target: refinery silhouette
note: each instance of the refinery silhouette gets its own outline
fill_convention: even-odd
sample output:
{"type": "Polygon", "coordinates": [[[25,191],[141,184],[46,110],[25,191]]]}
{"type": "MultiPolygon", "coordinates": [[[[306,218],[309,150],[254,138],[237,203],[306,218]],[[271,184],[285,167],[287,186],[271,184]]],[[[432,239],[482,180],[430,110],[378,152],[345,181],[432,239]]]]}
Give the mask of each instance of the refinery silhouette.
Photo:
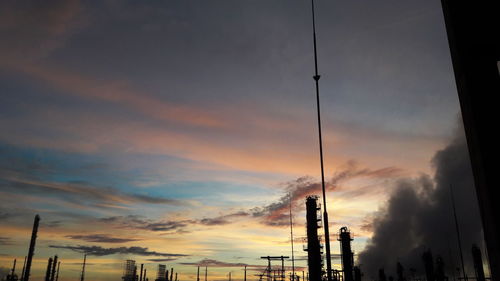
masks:
{"type": "MultiPolygon", "coordinates": [[[[290,256],[279,253],[262,253],[261,260],[265,260],[266,264],[260,273],[255,276],[247,276],[247,267],[242,265],[244,272],[243,281],[249,279],[263,281],[374,281],[465,281],[472,279],[479,281],[484,281],[492,278],[486,276],[483,267],[485,263],[480,248],[476,245],[462,245],[460,234],[459,219],[456,213],[452,187],[450,185],[450,197],[452,202],[455,228],[457,239],[459,256],[455,259],[460,261],[460,266],[455,266],[451,254],[448,258],[438,255],[433,255],[433,249],[429,248],[422,250],[420,254],[420,265],[425,270],[421,272],[416,270],[417,265],[398,262],[389,268],[380,267],[378,271],[378,279],[368,278],[364,272],[362,264],[355,264],[355,255],[352,245],[353,238],[349,226],[342,226],[335,237],[339,244],[340,252],[341,268],[335,270],[332,266],[329,223],[324,172],[320,104],[318,61],[316,32],[314,8],[314,1],[311,1],[312,7],[312,21],[314,60],[314,78],[316,97],[317,121],[319,137],[319,155],[321,171],[322,206],[319,201],[321,196],[310,195],[305,198],[306,222],[306,228],[307,238],[303,249],[307,254],[307,269],[298,271],[295,267],[293,225],[291,207],[290,208],[290,234],[291,252],[290,256]],[[472,257],[474,272],[468,272],[464,259],[464,254],[472,257]],[[396,276],[389,275],[385,272],[396,272],[396,276]],[[471,249],[470,253],[465,249],[471,249]]],[[[173,267],[168,268],[166,264],[158,264],[154,274],[148,273],[144,264],[138,264],[135,260],[130,259],[123,261],[123,273],[121,277],[122,281],[187,281],[182,272],[175,271],[173,267]]],[[[22,269],[18,275],[18,259],[13,260],[11,269],[2,281],[29,281],[32,274],[31,269],[36,250],[39,227],[41,217],[37,214],[34,218],[32,232],[27,254],[24,258],[22,269]]],[[[60,276],[60,268],[64,266],[64,259],[56,255],[48,258],[45,275],[45,281],[57,281],[65,276],[60,276]]],[[[209,267],[197,265],[196,281],[209,281],[209,267]]],[[[87,260],[92,258],[91,253],[83,253],[80,276],[80,281],[85,281],[87,260]]],[[[232,277],[231,271],[226,278],[231,281],[232,277]]]]}

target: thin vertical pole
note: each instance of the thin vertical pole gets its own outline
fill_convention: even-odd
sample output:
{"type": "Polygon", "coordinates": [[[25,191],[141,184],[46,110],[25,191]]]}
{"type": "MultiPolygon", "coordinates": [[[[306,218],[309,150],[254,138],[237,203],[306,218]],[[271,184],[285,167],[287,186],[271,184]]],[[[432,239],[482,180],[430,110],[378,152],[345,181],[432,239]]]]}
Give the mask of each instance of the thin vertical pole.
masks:
{"type": "Polygon", "coordinates": [[[86,254],[84,254],[84,259],[82,268],[81,277],[81,281],[84,281],[85,270],[86,260],[86,254]]]}
{"type": "Polygon", "coordinates": [[[26,265],[27,256],[25,256],[24,261],[23,267],[21,275],[20,281],[24,281],[24,277],[26,265]]]}
{"type": "Polygon", "coordinates": [[[458,222],[457,218],[455,205],[452,187],[450,183],[450,192],[453,210],[454,217],[458,244],[461,261],[462,272],[464,281],[466,281],[467,280],[464,263],[462,250],[461,241],[460,235],[458,222]]]}
{"type": "Polygon", "coordinates": [[[247,277],[247,267],[245,264],[244,271],[244,281],[248,280],[246,279],[247,277]]]}
{"type": "Polygon", "coordinates": [[[292,209],[292,197],[291,193],[289,194],[290,200],[290,229],[291,243],[292,261],[292,273],[293,279],[290,280],[293,280],[295,279],[295,274],[294,255],[294,247],[293,228],[292,209]]]}
{"type": "Polygon", "coordinates": [[[197,270],[197,281],[200,281],[199,275],[200,271],[200,267],[198,265],[197,270]]]}
{"type": "Polygon", "coordinates": [[[205,268],[205,281],[207,281],[207,265],[205,268]]]}
{"type": "Polygon", "coordinates": [[[324,175],[324,167],[323,154],[322,139],[321,116],[320,109],[319,86],[319,82],[320,76],[318,73],[317,50],[316,35],[315,21],[315,17],[314,0],[311,0],[312,12],[313,39],[314,52],[315,74],[313,78],[315,81],[316,90],[317,112],[318,129],[319,139],[320,160],[321,172],[322,187],[323,203],[324,208],[323,213],[325,242],[325,246],[327,269],[327,280],[332,281],[331,269],[332,269],[331,263],[330,246],[329,228],[327,208],[326,195],[326,191],[324,175]]]}

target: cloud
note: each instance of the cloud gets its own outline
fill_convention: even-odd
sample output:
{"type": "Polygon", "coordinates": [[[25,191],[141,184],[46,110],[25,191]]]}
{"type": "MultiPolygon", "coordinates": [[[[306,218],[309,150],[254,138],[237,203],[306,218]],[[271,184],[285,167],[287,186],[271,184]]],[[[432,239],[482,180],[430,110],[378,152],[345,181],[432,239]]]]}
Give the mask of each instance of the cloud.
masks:
{"type": "Polygon", "coordinates": [[[158,262],[167,262],[177,260],[177,258],[164,258],[162,259],[147,259],[147,261],[158,262]]]}
{"type": "Polygon", "coordinates": [[[179,254],[165,253],[153,251],[148,251],[148,248],[144,247],[125,247],[109,248],[105,248],[98,246],[85,246],[81,245],[73,246],[53,245],[49,245],[50,248],[62,249],[66,249],[81,253],[85,253],[89,255],[99,256],[103,256],[117,254],[128,254],[144,256],[152,256],[175,257],[183,257],[188,255],[183,254],[179,254]]]}
{"type": "Polygon", "coordinates": [[[458,131],[456,136],[444,149],[437,152],[432,161],[435,168],[434,178],[424,175],[419,178],[401,180],[389,199],[385,207],[372,217],[371,223],[367,222],[365,226],[374,230],[373,236],[364,251],[359,254],[359,262],[362,266],[362,270],[374,279],[379,268],[385,267],[386,272],[392,273],[398,261],[408,268],[412,267],[417,269],[418,274],[424,274],[421,257],[424,250],[431,249],[435,257],[439,255],[444,259],[447,271],[458,265],[457,238],[453,218],[450,193],[450,187],[453,189],[465,258],[467,271],[472,272],[469,251],[473,243],[481,245],[482,238],[481,233],[482,229],[465,138],[462,131],[458,131]]]}
{"type": "Polygon", "coordinates": [[[88,242],[109,243],[123,243],[135,241],[139,241],[141,239],[126,238],[122,238],[112,237],[106,234],[92,234],[88,235],[68,235],[65,237],[72,239],[78,240],[82,240],[88,242]]]}
{"type": "Polygon", "coordinates": [[[13,245],[12,239],[10,237],[6,237],[0,236],[0,245],[13,245]]]}
{"type": "Polygon", "coordinates": [[[131,215],[126,216],[117,216],[101,218],[100,217],[99,221],[107,224],[114,224],[115,226],[120,228],[135,229],[154,231],[182,231],[189,225],[196,222],[193,220],[163,220],[157,221],[145,218],[141,216],[131,215]]]}
{"type": "MultiPolygon", "coordinates": [[[[306,196],[321,194],[321,182],[306,176],[286,183],[286,188],[287,194],[283,195],[279,200],[263,207],[252,208],[251,212],[254,217],[264,217],[262,223],[271,226],[289,226],[289,209],[291,203],[293,209],[297,209],[297,203],[303,201],[306,196]]],[[[402,170],[396,167],[386,167],[378,169],[359,168],[353,161],[349,162],[331,178],[325,182],[325,187],[327,191],[346,191],[347,196],[359,196],[368,193],[373,192],[373,188],[371,189],[365,188],[352,190],[348,190],[342,185],[350,180],[363,178],[374,179],[386,179],[397,178],[404,174],[402,170]]],[[[300,209],[304,208],[300,205],[300,209]]]]}
{"type": "Polygon", "coordinates": [[[230,219],[241,217],[246,217],[250,215],[249,213],[242,211],[238,212],[211,218],[204,218],[200,220],[197,221],[199,224],[211,226],[216,225],[222,225],[229,224],[233,222],[230,219]]]}
{"type": "Polygon", "coordinates": [[[144,203],[151,204],[160,204],[179,205],[183,204],[178,200],[161,197],[153,197],[148,195],[127,193],[112,187],[103,187],[93,186],[87,183],[77,182],[52,182],[29,178],[29,176],[5,170],[0,170],[0,185],[5,190],[16,193],[20,192],[25,193],[29,191],[31,194],[35,193],[42,196],[53,196],[55,195],[77,204],[102,208],[119,208],[124,205],[144,203]]]}
{"type": "Polygon", "coordinates": [[[0,1],[0,37],[3,43],[0,47],[0,55],[2,63],[7,63],[14,64],[29,59],[33,60],[47,55],[52,51],[62,46],[67,36],[77,27],[83,23],[79,17],[80,12],[82,8],[79,0],[58,0],[49,2],[31,1],[0,1]]]}
{"type": "Polygon", "coordinates": [[[257,267],[259,268],[264,266],[258,265],[251,265],[244,263],[233,263],[220,261],[212,259],[204,259],[197,262],[193,262],[189,263],[190,262],[182,263],[179,264],[183,265],[188,265],[204,267],[245,267],[243,266],[252,267],[257,267]]]}

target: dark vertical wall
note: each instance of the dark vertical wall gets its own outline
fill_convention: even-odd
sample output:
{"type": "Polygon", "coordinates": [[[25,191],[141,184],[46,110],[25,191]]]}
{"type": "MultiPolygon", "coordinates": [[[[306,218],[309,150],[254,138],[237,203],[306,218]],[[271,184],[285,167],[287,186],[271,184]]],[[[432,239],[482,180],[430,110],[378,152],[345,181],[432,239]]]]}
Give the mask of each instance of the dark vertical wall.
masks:
{"type": "Polygon", "coordinates": [[[500,54],[499,17],[500,19],[499,1],[475,1],[441,0],[446,26],[464,125],[467,138],[481,214],[492,280],[500,281],[500,234],[499,229],[500,217],[496,214],[500,213],[500,204],[495,204],[498,193],[493,190],[497,188],[496,169],[495,163],[498,158],[498,149],[499,137],[495,135],[498,127],[496,122],[498,113],[498,103],[496,99],[500,93],[500,79],[498,65],[500,54]]]}
{"type": "Polygon", "coordinates": [[[308,258],[309,280],[312,281],[322,281],[322,267],[321,250],[318,235],[318,220],[317,213],[318,215],[317,197],[313,196],[309,196],[306,200],[306,210],[307,232],[308,258]]]}

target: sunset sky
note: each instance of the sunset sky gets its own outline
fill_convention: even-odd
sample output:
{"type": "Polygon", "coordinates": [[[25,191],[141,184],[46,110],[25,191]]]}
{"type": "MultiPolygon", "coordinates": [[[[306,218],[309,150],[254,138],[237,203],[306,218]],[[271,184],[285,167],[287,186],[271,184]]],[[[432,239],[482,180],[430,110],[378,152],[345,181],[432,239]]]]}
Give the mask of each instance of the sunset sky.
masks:
{"type": "MultiPolygon", "coordinates": [[[[224,280],[230,271],[234,280],[243,280],[243,264],[248,264],[251,281],[266,262],[259,257],[269,255],[290,255],[289,203],[291,195],[298,267],[307,266],[301,241],[305,234],[305,196],[319,193],[319,164],[314,85],[310,1],[296,0],[49,1],[0,1],[0,231],[0,268],[10,268],[14,258],[18,258],[18,273],[27,254],[34,214],[40,214],[41,222],[31,280],[43,280],[48,257],[57,254],[62,262],[60,281],[78,279],[84,251],[89,253],[86,277],[90,280],[120,280],[124,260],[132,259],[145,264],[152,281],[158,262],[175,268],[181,281],[194,280],[198,264],[209,266],[209,281],[224,280]]],[[[370,226],[373,214],[382,208],[396,181],[432,173],[431,157],[448,143],[459,119],[459,108],[441,9],[438,1],[317,1],[317,30],[325,161],[333,254],[340,252],[336,234],[340,226],[348,226],[354,234],[354,251],[361,252],[372,233],[370,226]]],[[[336,268],[340,262],[334,254],[336,268]]]]}

